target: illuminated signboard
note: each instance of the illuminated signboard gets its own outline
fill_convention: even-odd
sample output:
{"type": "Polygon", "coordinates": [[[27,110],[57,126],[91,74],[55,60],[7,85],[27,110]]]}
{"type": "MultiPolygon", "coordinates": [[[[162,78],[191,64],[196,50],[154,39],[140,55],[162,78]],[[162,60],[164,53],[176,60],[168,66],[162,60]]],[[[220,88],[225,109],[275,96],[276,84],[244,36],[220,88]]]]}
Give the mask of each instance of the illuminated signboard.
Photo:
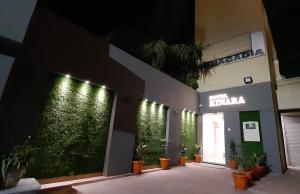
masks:
{"type": "Polygon", "coordinates": [[[245,104],[245,101],[243,96],[235,97],[228,97],[228,95],[226,94],[221,94],[217,95],[209,96],[209,107],[227,106],[231,105],[240,104],[245,104]]]}

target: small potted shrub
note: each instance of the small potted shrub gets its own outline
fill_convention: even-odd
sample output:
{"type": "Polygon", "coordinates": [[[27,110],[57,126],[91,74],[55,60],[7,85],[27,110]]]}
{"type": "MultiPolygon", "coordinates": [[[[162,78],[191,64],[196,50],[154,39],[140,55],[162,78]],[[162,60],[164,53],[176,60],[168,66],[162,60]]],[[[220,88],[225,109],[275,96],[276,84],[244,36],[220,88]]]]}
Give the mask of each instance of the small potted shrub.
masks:
{"type": "Polygon", "coordinates": [[[240,158],[239,160],[242,165],[243,169],[239,171],[244,174],[248,177],[248,186],[251,186],[252,184],[253,179],[254,181],[254,177],[253,166],[254,166],[253,159],[252,157],[245,155],[242,157],[244,158],[240,158]]]}
{"type": "Polygon", "coordinates": [[[26,173],[26,169],[31,159],[31,157],[35,149],[29,144],[31,137],[29,136],[25,142],[24,144],[15,146],[8,155],[3,155],[1,158],[1,169],[0,186],[0,190],[15,187],[19,181],[24,175],[26,173]]]}
{"type": "Polygon", "coordinates": [[[201,151],[201,145],[197,144],[195,144],[195,152],[194,156],[195,158],[195,162],[199,162],[198,163],[202,162],[202,157],[200,153],[201,151]]]}
{"type": "Polygon", "coordinates": [[[230,159],[228,165],[231,169],[237,169],[238,167],[238,154],[236,149],[236,145],[233,139],[231,139],[230,142],[230,159]]]}
{"type": "Polygon", "coordinates": [[[186,154],[187,150],[187,148],[182,144],[180,151],[179,155],[180,153],[179,162],[180,166],[185,166],[187,158],[186,154]]]}
{"type": "Polygon", "coordinates": [[[265,153],[259,154],[258,154],[255,152],[253,152],[253,156],[254,164],[253,170],[255,174],[258,177],[256,178],[260,178],[266,175],[267,168],[266,161],[266,155],[265,153]]]}
{"type": "Polygon", "coordinates": [[[160,140],[161,142],[161,155],[160,153],[161,157],[159,158],[160,162],[160,167],[164,170],[168,169],[169,167],[169,163],[170,159],[168,157],[167,153],[169,142],[170,141],[166,139],[162,139],[160,140]]]}
{"type": "Polygon", "coordinates": [[[145,143],[141,143],[136,146],[135,151],[133,163],[133,173],[138,174],[142,173],[143,165],[144,152],[145,152],[147,145],[143,144],[145,143]]]}

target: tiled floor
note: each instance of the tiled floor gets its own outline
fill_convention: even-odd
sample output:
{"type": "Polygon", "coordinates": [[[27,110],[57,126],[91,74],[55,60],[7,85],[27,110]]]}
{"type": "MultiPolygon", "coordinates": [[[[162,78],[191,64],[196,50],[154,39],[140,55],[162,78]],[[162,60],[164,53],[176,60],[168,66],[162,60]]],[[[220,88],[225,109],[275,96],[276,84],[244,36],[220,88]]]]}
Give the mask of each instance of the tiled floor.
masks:
{"type": "Polygon", "coordinates": [[[269,175],[256,182],[256,185],[250,188],[246,191],[238,191],[234,189],[234,187],[231,175],[231,170],[224,168],[214,168],[211,166],[207,166],[191,165],[193,164],[183,167],[177,167],[167,170],[163,170],[132,176],[83,185],[73,187],[78,193],[85,194],[240,194],[300,194],[300,172],[294,171],[288,171],[284,176],[273,175],[269,175]]]}

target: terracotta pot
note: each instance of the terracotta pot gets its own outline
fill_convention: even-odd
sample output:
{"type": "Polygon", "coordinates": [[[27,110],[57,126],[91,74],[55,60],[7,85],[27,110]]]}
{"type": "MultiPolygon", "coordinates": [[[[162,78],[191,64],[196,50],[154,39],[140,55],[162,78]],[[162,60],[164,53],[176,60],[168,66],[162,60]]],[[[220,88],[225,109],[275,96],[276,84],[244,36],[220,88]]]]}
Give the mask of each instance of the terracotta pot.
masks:
{"type": "Polygon", "coordinates": [[[229,168],[233,169],[237,169],[238,168],[238,164],[236,160],[230,160],[228,164],[229,168]]]}
{"type": "Polygon", "coordinates": [[[252,168],[253,174],[253,180],[256,181],[257,181],[261,178],[262,172],[263,169],[258,166],[256,166],[252,168]]]}
{"type": "Polygon", "coordinates": [[[171,159],[167,158],[160,158],[160,167],[165,170],[169,168],[169,160],[171,159]]]}
{"type": "Polygon", "coordinates": [[[244,173],[232,172],[234,173],[232,173],[235,186],[236,189],[241,190],[246,190],[248,186],[248,178],[246,174],[244,173]]]}
{"type": "Polygon", "coordinates": [[[245,169],[241,171],[241,173],[246,175],[248,179],[248,186],[252,186],[253,185],[252,180],[253,182],[253,171],[250,169],[245,169]]]}
{"type": "Polygon", "coordinates": [[[199,162],[198,163],[202,162],[202,156],[198,154],[197,154],[193,156],[195,157],[195,162],[199,162]]]}
{"type": "Polygon", "coordinates": [[[142,173],[143,165],[143,161],[141,160],[137,161],[133,161],[133,173],[138,174],[142,173]]]}
{"type": "Polygon", "coordinates": [[[179,162],[180,166],[185,166],[185,165],[187,158],[186,156],[182,156],[179,158],[179,162]]]}
{"type": "Polygon", "coordinates": [[[262,166],[256,165],[255,167],[257,171],[259,178],[261,178],[265,176],[265,170],[264,166],[262,166]]]}

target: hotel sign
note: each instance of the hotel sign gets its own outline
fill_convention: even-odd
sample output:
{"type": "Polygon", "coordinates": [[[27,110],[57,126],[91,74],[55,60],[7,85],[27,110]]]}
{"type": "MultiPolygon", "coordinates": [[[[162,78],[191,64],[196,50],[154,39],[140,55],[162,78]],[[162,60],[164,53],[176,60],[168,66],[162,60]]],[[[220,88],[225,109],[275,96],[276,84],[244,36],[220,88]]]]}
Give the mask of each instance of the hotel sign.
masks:
{"type": "Polygon", "coordinates": [[[240,61],[243,60],[250,58],[264,55],[265,53],[263,49],[258,49],[254,51],[252,50],[251,50],[241,53],[230,56],[215,60],[207,62],[204,63],[204,65],[208,67],[212,67],[229,63],[234,62],[240,61]]]}
{"type": "Polygon", "coordinates": [[[224,106],[228,106],[238,104],[245,104],[245,100],[243,96],[235,97],[234,96],[230,97],[226,94],[219,94],[217,95],[209,96],[209,107],[215,107],[224,106]]]}

